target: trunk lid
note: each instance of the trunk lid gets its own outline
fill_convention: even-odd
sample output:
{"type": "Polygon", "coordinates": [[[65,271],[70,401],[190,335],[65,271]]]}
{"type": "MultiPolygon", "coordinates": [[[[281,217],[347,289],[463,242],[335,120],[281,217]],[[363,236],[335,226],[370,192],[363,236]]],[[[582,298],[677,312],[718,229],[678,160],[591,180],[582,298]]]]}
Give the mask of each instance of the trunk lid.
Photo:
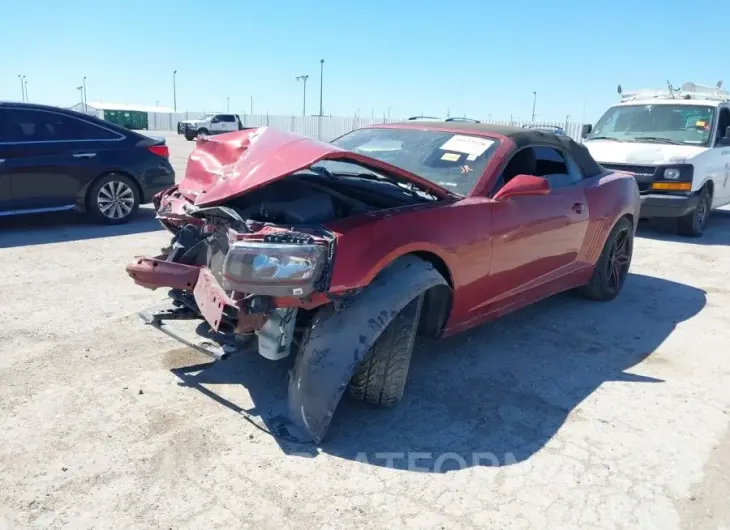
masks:
{"type": "Polygon", "coordinates": [[[404,182],[412,183],[441,198],[455,196],[450,191],[414,174],[376,159],[345,150],[328,143],[267,127],[224,134],[199,140],[189,159],[184,179],[180,182],[179,191],[197,206],[210,206],[236,198],[274,182],[323,160],[335,160],[355,162],[372,169],[385,172],[404,182]]]}

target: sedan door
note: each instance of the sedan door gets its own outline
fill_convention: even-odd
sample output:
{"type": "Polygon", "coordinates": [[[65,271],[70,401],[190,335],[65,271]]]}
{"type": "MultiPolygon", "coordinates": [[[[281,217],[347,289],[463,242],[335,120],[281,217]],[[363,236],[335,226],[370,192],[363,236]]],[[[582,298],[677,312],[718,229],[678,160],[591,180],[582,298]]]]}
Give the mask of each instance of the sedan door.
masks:
{"type": "Polygon", "coordinates": [[[31,109],[4,109],[4,118],[17,126],[15,140],[4,143],[3,175],[8,179],[14,210],[32,210],[61,209],[73,207],[83,187],[102,172],[103,165],[101,160],[108,149],[116,147],[124,137],[112,131],[67,115],[50,111],[31,109]]]}
{"type": "Polygon", "coordinates": [[[585,236],[589,220],[588,204],[580,170],[568,154],[553,147],[533,146],[533,150],[537,166],[535,174],[548,180],[551,190],[548,195],[520,196],[495,201],[492,205],[493,231],[492,260],[486,288],[487,295],[479,307],[490,312],[497,306],[508,305],[533,289],[538,288],[582,266],[577,261],[585,236]]]}

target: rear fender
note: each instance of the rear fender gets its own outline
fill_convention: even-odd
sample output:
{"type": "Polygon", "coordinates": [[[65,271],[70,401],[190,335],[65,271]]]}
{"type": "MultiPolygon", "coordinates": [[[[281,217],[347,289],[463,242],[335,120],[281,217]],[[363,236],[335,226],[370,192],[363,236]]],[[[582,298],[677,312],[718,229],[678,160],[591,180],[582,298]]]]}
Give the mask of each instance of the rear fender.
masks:
{"type": "Polygon", "coordinates": [[[301,346],[290,375],[288,394],[288,418],[281,418],[280,424],[276,426],[276,435],[295,441],[319,443],[323,438],[339,401],[358,365],[393,318],[415,298],[437,285],[449,288],[445,278],[429,263],[414,256],[404,256],[385,269],[362,291],[337,310],[334,304],[329,304],[318,310],[311,323],[307,337],[301,346]]]}

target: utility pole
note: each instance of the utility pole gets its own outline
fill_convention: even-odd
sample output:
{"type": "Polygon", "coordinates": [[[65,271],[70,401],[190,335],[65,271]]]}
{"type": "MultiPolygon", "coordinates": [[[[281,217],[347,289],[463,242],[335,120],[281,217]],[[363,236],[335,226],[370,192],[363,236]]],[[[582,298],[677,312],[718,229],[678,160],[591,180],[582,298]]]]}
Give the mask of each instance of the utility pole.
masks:
{"type": "Polygon", "coordinates": [[[230,112],[230,97],[227,97],[227,112],[230,112]]]}
{"type": "Polygon", "coordinates": [[[25,76],[19,74],[18,77],[20,81],[21,87],[21,101],[25,102],[26,101],[26,97],[24,81],[25,76]]]}
{"type": "Polygon", "coordinates": [[[534,125],[536,115],[535,111],[536,107],[536,98],[537,94],[536,91],[533,91],[533,98],[532,117],[532,122],[534,125]]]}
{"type": "Polygon", "coordinates": [[[324,59],[320,59],[320,108],[319,113],[320,117],[323,116],[323,71],[324,59]]]}
{"type": "Polygon", "coordinates": [[[176,76],[177,70],[173,70],[173,107],[175,112],[177,111],[176,98],[176,76]]]}
{"type": "Polygon", "coordinates": [[[86,80],[86,76],[84,76],[82,81],[83,93],[83,98],[82,98],[84,106],[84,111],[88,113],[88,101],[87,97],[86,80]]]}
{"type": "Polygon", "coordinates": [[[303,110],[302,115],[306,117],[306,85],[309,75],[304,74],[296,77],[297,80],[302,80],[303,82],[303,110]]]}

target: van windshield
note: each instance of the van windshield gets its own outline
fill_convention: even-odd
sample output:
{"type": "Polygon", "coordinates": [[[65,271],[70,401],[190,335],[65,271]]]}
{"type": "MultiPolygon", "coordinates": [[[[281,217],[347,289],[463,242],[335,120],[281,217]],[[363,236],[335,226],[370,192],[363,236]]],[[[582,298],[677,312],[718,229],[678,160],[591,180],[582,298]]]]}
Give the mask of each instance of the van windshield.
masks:
{"type": "Polygon", "coordinates": [[[611,107],[600,119],[587,140],[596,139],[603,139],[619,141],[644,142],[675,144],[708,145],[717,108],[705,105],[642,104],[611,107]]]}

